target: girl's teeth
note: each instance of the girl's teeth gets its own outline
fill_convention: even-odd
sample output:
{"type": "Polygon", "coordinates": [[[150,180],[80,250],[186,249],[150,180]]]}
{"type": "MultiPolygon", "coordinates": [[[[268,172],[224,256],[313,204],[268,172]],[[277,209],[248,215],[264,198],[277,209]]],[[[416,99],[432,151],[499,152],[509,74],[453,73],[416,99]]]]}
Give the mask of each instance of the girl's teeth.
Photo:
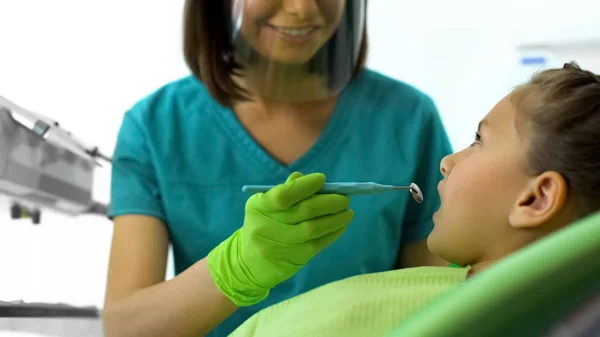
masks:
{"type": "Polygon", "coordinates": [[[279,28],[278,27],[277,31],[284,34],[292,36],[299,36],[306,35],[312,31],[312,28],[297,29],[279,28]]]}

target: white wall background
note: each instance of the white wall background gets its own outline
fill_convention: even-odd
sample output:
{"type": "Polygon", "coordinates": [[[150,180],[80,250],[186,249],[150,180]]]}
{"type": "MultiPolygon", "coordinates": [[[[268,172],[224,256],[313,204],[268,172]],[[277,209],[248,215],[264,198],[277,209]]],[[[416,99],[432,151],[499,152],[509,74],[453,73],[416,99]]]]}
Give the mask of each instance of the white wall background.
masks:
{"type": "MultiPolygon", "coordinates": [[[[0,0],[0,94],[25,108],[48,116],[61,122],[62,126],[108,152],[112,152],[123,113],[136,101],[165,83],[188,74],[181,53],[181,12],[184,0],[105,0],[101,2],[74,0],[0,0]]],[[[554,52],[558,63],[577,57],[582,65],[600,72],[600,2],[593,0],[548,0],[460,1],[429,0],[413,1],[389,0],[369,0],[370,67],[414,85],[430,94],[436,101],[455,147],[459,148],[470,143],[477,121],[524,76],[519,66],[519,45],[541,45],[543,52],[554,52]]],[[[27,221],[10,221],[7,211],[8,205],[0,206],[0,301],[23,299],[29,301],[65,302],[77,305],[102,305],[112,224],[101,217],[69,218],[45,211],[42,225],[34,227],[27,221]]],[[[110,177],[108,168],[98,171],[95,196],[99,201],[108,202],[110,177]]]]}

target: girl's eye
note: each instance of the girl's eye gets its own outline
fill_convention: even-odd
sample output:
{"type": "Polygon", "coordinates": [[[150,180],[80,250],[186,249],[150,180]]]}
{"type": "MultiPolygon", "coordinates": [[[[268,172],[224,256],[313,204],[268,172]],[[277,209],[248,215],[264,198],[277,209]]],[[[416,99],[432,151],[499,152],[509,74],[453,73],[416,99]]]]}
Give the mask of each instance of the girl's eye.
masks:
{"type": "Polygon", "coordinates": [[[475,145],[480,145],[481,143],[481,136],[479,132],[476,132],[474,136],[474,140],[472,144],[472,146],[475,145]]]}

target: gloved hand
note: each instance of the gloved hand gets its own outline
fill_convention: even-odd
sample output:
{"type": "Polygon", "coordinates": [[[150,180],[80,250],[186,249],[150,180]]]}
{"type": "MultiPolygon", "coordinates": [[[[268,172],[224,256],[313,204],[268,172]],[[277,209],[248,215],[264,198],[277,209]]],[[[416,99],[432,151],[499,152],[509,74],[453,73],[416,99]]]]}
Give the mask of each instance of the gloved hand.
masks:
{"type": "Polygon", "coordinates": [[[264,193],[257,193],[250,197],[246,204],[246,211],[243,226],[208,254],[208,265],[212,276],[220,290],[238,306],[248,306],[259,302],[267,297],[271,288],[290,278],[317,254],[341,236],[353,218],[353,211],[348,209],[350,201],[347,196],[332,194],[316,194],[325,184],[325,175],[318,173],[310,174],[305,176],[296,172],[289,176],[286,182],[264,193]]]}

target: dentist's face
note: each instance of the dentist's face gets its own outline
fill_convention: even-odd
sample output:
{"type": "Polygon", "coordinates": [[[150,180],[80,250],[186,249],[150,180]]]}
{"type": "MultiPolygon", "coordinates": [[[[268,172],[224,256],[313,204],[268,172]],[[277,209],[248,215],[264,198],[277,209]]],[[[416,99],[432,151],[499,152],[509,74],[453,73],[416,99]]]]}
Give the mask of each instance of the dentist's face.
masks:
{"type": "Polygon", "coordinates": [[[284,63],[300,64],[308,62],[317,52],[332,36],[338,27],[344,11],[346,0],[235,0],[233,15],[242,15],[242,21],[240,29],[243,36],[256,51],[265,58],[284,63]]]}

